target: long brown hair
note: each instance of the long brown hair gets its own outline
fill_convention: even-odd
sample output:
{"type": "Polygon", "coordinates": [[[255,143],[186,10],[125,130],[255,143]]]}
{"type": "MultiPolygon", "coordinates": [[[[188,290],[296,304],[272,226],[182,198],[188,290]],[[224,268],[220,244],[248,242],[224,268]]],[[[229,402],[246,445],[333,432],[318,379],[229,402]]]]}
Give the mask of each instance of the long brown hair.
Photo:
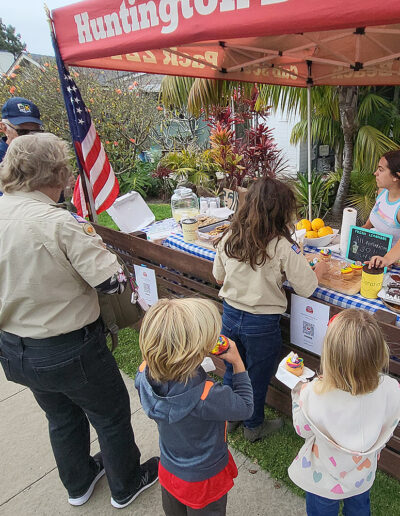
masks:
{"type": "MultiPolygon", "coordinates": [[[[227,256],[249,264],[255,270],[256,266],[263,266],[269,257],[267,250],[268,244],[275,238],[286,238],[289,242],[293,242],[291,235],[294,230],[293,225],[297,207],[295,195],[288,185],[276,179],[265,177],[257,180],[249,187],[242,205],[234,216],[231,224],[228,230],[228,236],[224,244],[224,250],[227,256]]],[[[217,243],[224,237],[224,233],[217,243]]]]}

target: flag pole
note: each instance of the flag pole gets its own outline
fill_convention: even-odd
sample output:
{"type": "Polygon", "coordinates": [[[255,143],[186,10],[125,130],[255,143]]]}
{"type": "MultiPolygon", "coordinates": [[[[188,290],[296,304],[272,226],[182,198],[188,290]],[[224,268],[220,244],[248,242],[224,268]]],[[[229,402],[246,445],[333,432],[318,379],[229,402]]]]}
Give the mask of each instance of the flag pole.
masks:
{"type": "MultiPolygon", "coordinates": [[[[88,217],[91,222],[97,222],[97,215],[94,202],[92,189],[89,183],[87,176],[82,167],[74,144],[73,144],[75,155],[81,181],[82,188],[88,213],[88,217]]],[[[44,2],[44,8],[49,26],[51,35],[52,41],[54,48],[58,48],[58,44],[56,38],[52,19],[50,11],[47,5],[44,2]]],[[[72,134],[71,126],[70,128],[71,134],[72,134]]],[[[57,65],[58,68],[58,62],[57,65]]]]}

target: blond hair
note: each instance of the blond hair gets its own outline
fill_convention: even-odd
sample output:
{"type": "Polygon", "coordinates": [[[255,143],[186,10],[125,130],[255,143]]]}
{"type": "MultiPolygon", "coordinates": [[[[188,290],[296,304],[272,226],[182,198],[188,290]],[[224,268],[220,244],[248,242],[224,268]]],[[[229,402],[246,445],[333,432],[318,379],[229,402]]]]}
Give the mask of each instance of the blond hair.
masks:
{"type": "Polygon", "coordinates": [[[348,392],[353,395],[360,395],[374,391],[378,385],[381,373],[388,368],[389,360],[389,350],[376,319],[366,311],[354,309],[346,309],[335,318],[329,326],[324,341],[321,359],[322,377],[315,385],[316,392],[321,393],[336,389],[348,392]]]}
{"type": "Polygon", "coordinates": [[[215,304],[208,300],[197,298],[185,298],[183,299],[162,299],[150,308],[143,319],[139,339],[140,348],[144,359],[147,363],[149,371],[151,377],[158,382],[176,381],[186,383],[194,374],[204,358],[216,344],[222,325],[220,314],[215,304]]]}
{"type": "Polygon", "coordinates": [[[0,180],[2,191],[7,193],[20,190],[27,191],[33,191],[39,188],[47,186],[64,188],[70,175],[69,156],[69,149],[67,143],[51,133],[35,133],[32,134],[20,136],[12,141],[8,149],[0,169],[0,180]]]}

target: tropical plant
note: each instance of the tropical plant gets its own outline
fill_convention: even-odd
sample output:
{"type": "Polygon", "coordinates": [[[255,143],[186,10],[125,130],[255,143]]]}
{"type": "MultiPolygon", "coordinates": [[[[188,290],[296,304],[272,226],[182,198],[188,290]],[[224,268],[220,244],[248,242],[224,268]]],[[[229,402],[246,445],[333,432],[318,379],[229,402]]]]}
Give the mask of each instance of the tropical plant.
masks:
{"type": "MultiPolygon", "coordinates": [[[[314,217],[325,217],[329,209],[329,191],[322,175],[313,170],[311,178],[312,213],[314,217]]],[[[307,218],[308,216],[308,204],[309,198],[308,179],[307,174],[298,173],[296,179],[290,178],[288,181],[294,190],[298,203],[299,216],[307,218]]]]}
{"type": "MultiPolygon", "coordinates": [[[[316,87],[311,90],[312,102],[312,123],[311,127],[312,139],[328,145],[335,149],[335,166],[343,169],[332,212],[335,217],[340,217],[349,192],[352,171],[357,170],[369,176],[375,168],[380,157],[384,152],[398,148],[400,131],[400,120],[398,106],[394,102],[394,96],[390,98],[391,90],[387,88],[357,87],[325,87],[316,87]]],[[[294,128],[292,135],[292,143],[306,140],[307,127],[306,114],[306,93],[298,89],[265,85],[260,87],[260,103],[269,102],[275,106],[279,105],[290,113],[300,112],[301,120],[294,128]]]]}
{"type": "Polygon", "coordinates": [[[138,192],[145,198],[158,196],[161,186],[160,182],[153,176],[154,168],[154,164],[150,163],[144,163],[137,159],[132,168],[116,174],[119,181],[120,189],[120,193],[123,194],[127,193],[133,190],[138,192]]]}
{"type": "MultiPolygon", "coordinates": [[[[230,107],[220,108],[214,108],[209,119],[211,152],[222,173],[226,175],[225,186],[231,189],[235,189],[251,179],[267,176],[273,177],[284,170],[286,163],[276,145],[272,136],[272,131],[263,123],[259,123],[253,128],[246,128],[242,138],[238,138],[234,128],[252,118],[254,114],[254,104],[257,98],[253,91],[251,99],[247,99],[243,96],[239,97],[235,93],[235,99],[237,108],[234,113],[230,107]]],[[[263,121],[268,117],[268,110],[264,110],[260,116],[263,121]]]]}
{"type": "Polygon", "coordinates": [[[172,171],[173,177],[177,181],[186,180],[196,185],[200,185],[206,187],[211,183],[215,183],[216,179],[216,174],[218,168],[209,149],[204,151],[193,147],[180,151],[170,152],[161,158],[158,166],[167,168],[172,171]]]}
{"type": "Polygon", "coordinates": [[[172,178],[173,172],[170,168],[166,167],[159,163],[156,169],[153,173],[154,178],[158,179],[160,186],[160,191],[162,199],[165,200],[169,199],[176,185],[176,181],[172,178]]]}
{"type": "MultiPolygon", "coordinates": [[[[356,170],[368,174],[375,169],[379,157],[386,151],[398,148],[400,141],[399,88],[379,87],[340,87],[320,86],[311,88],[312,110],[312,123],[311,127],[312,139],[328,145],[335,150],[335,169],[343,169],[333,209],[335,217],[340,216],[348,194],[352,171],[356,170]]],[[[207,111],[217,101],[220,93],[220,105],[224,106],[228,105],[236,90],[243,88],[249,93],[254,86],[218,80],[215,85],[211,79],[191,79],[183,81],[179,77],[168,78],[168,86],[165,90],[162,82],[162,94],[165,102],[172,101],[187,105],[190,112],[198,112],[202,109],[207,111]]],[[[267,85],[257,85],[259,93],[254,109],[263,109],[268,105],[285,110],[290,114],[300,113],[301,121],[295,126],[292,136],[292,142],[305,141],[307,132],[307,90],[303,88],[295,88],[267,85]]]]}

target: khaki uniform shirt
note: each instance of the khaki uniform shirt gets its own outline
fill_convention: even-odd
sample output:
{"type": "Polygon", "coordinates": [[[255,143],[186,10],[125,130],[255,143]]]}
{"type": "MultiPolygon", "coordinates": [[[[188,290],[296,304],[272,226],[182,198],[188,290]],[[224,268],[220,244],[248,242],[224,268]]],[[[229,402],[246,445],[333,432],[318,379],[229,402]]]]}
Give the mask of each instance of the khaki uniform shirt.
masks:
{"type": "Polygon", "coordinates": [[[223,249],[227,235],[218,245],[213,267],[213,274],[217,281],[224,282],[219,295],[235,308],[241,310],[255,314],[281,314],[285,312],[287,307],[287,299],[282,284],[287,279],[298,295],[308,297],[313,293],[318,284],[316,275],[297,246],[292,244],[286,238],[275,239],[269,244],[267,249],[270,259],[262,266],[257,266],[254,271],[248,263],[244,263],[232,258],[228,258],[223,249]]]}
{"type": "Polygon", "coordinates": [[[55,202],[39,191],[29,192],[18,191],[0,196],[0,329],[23,337],[44,338],[66,333],[80,328],[96,320],[100,314],[97,294],[94,288],[118,271],[119,265],[115,255],[105,249],[102,240],[95,232],[94,228],[82,218],[80,222],[68,211],[54,207],[55,202]]]}

